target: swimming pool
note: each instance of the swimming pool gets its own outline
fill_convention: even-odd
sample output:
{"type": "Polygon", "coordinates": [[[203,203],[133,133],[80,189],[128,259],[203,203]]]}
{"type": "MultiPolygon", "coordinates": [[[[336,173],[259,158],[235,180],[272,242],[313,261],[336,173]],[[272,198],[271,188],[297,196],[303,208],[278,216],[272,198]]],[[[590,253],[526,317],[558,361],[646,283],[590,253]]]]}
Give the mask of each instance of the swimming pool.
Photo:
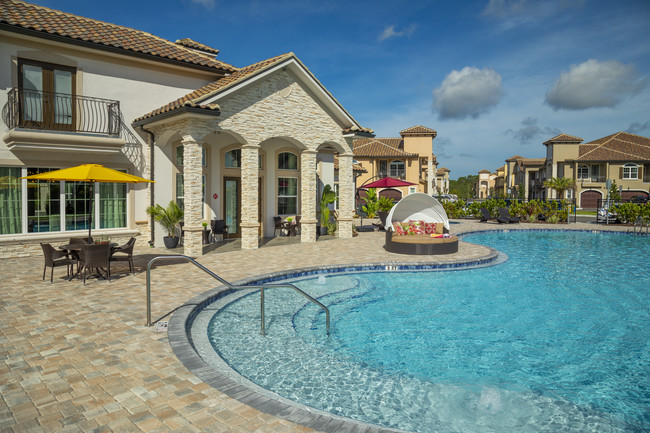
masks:
{"type": "Polygon", "coordinates": [[[646,431],[650,425],[650,333],[648,329],[650,305],[650,238],[601,233],[569,232],[498,232],[471,236],[464,240],[494,247],[508,255],[509,261],[493,267],[460,271],[327,275],[325,286],[315,277],[294,283],[330,307],[333,321],[331,338],[325,338],[323,314],[286,289],[267,291],[267,337],[259,336],[259,294],[237,295],[235,300],[226,298],[206,308],[195,318],[191,336],[203,359],[223,370],[223,358],[230,367],[255,383],[285,397],[328,412],[374,424],[422,432],[431,431],[646,431]]]}

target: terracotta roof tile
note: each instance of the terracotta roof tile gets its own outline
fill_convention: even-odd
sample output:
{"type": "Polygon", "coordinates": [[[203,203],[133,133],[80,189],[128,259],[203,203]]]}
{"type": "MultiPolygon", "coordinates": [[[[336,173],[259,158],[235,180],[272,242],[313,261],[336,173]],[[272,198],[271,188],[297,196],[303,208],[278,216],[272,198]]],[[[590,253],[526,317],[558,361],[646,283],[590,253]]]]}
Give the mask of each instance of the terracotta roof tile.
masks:
{"type": "Polygon", "coordinates": [[[216,56],[220,51],[217,49],[212,48],[204,44],[195,41],[189,38],[183,38],[185,39],[176,40],[175,43],[186,47],[216,56]]]}
{"type": "Polygon", "coordinates": [[[237,68],[206,55],[202,55],[191,49],[156,36],[146,32],[105,22],[78,16],[16,0],[1,0],[0,5],[0,22],[14,27],[33,30],[70,39],[122,50],[126,53],[135,53],[144,54],[159,58],[166,59],[228,72],[236,71],[237,68]]]}
{"type": "Polygon", "coordinates": [[[408,153],[403,150],[403,139],[399,138],[365,138],[361,139],[353,140],[353,155],[360,157],[418,157],[418,154],[412,154],[408,153]]]}
{"type": "Polygon", "coordinates": [[[579,137],[574,136],[567,134],[562,133],[548,140],[543,143],[545,145],[553,143],[560,142],[579,143],[583,141],[583,139],[579,137]]]}
{"type": "Polygon", "coordinates": [[[525,158],[521,156],[517,154],[505,160],[507,162],[515,161],[516,160],[522,159],[525,158]]]}
{"type": "Polygon", "coordinates": [[[360,127],[349,127],[351,128],[347,128],[342,131],[344,135],[348,134],[359,133],[370,134],[374,134],[374,130],[368,128],[360,127]]]}
{"type": "Polygon", "coordinates": [[[403,137],[406,135],[431,135],[435,138],[437,135],[437,131],[427,127],[421,125],[417,125],[400,131],[400,135],[403,137]]]}
{"type": "Polygon", "coordinates": [[[539,166],[544,165],[545,161],[546,163],[546,158],[530,159],[532,158],[522,158],[521,163],[524,166],[539,166]]]}
{"type": "Polygon", "coordinates": [[[578,161],[650,161],[650,138],[624,132],[619,132],[614,134],[598,139],[580,146],[578,161]]]}

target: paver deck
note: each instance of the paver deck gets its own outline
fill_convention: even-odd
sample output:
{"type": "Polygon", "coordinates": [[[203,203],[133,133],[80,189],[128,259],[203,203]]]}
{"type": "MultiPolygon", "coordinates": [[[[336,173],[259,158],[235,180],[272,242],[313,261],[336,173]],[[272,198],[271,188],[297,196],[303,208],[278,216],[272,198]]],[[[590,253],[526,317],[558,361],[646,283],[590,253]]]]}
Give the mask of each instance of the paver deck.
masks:
{"type": "MultiPolygon", "coordinates": [[[[84,285],[79,281],[65,281],[63,268],[55,268],[55,282],[41,281],[43,257],[1,260],[0,341],[0,432],[280,432],[301,432],[313,430],[254,409],[203,383],[181,365],[169,346],[166,333],[145,326],[145,267],[153,256],[171,254],[167,249],[136,249],[136,276],[128,275],[128,264],[121,262],[113,266],[114,277],[111,282],[91,279],[84,285]]],[[[243,251],[229,246],[216,249],[199,258],[199,262],[231,281],[271,272],[323,265],[401,261],[432,261],[432,256],[406,256],[383,251],[384,233],[361,233],[353,239],[336,239],[302,244],[293,239],[280,239],[254,251],[243,251]]],[[[156,266],[152,274],[152,310],[155,319],[215,285],[214,280],[187,264],[166,262],[156,266]]],[[[521,224],[505,226],[464,220],[452,226],[452,233],[497,229],[556,228],[627,231],[629,227],[596,225],[583,223],[564,225],[521,224]]],[[[489,252],[488,248],[461,242],[458,253],[445,256],[435,256],[434,261],[455,261],[482,257],[489,252]]]]}

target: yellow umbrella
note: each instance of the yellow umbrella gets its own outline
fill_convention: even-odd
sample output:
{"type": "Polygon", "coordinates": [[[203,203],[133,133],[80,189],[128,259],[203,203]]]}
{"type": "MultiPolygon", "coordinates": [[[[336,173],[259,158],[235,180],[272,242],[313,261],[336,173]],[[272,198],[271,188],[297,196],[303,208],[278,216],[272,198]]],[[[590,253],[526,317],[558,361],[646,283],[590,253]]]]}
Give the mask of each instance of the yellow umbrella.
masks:
{"type": "MultiPolygon", "coordinates": [[[[153,182],[153,181],[105,167],[98,164],[83,164],[83,165],[22,177],[20,179],[37,180],[60,181],[97,182],[110,183],[136,183],[153,182]]],[[[90,201],[89,228],[89,240],[91,236],[92,214],[92,199],[94,194],[91,193],[90,201]]]]}

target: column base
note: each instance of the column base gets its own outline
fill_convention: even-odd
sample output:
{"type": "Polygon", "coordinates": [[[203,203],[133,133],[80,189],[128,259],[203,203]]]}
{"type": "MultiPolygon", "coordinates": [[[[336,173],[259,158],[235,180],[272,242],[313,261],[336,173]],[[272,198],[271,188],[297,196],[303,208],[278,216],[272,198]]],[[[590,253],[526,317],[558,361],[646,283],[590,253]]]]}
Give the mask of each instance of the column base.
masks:
{"type": "Polygon", "coordinates": [[[301,221],[301,242],[316,242],[317,236],[317,229],[318,229],[316,221],[301,221]]]}
{"type": "Polygon", "coordinates": [[[338,237],[345,239],[353,237],[353,219],[338,219],[338,237]]]}
{"type": "Polygon", "coordinates": [[[203,255],[203,226],[195,227],[187,227],[187,226],[183,228],[185,232],[184,236],[183,251],[185,255],[192,257],[197,257],[203,255]]]}
{"type": "Polygon", "coordinates": [[[246,225],[241,223],[241,248],[249,250],[252,249],[259,249],[259,224],[255,223],[246,225]]]}

